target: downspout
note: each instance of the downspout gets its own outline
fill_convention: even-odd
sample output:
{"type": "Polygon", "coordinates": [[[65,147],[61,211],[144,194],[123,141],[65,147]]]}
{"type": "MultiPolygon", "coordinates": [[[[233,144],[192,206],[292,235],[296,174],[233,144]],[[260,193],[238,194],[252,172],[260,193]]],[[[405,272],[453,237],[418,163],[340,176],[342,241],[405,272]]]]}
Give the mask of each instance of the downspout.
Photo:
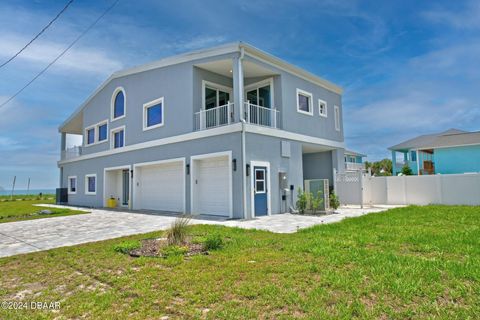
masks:
{"type": "MultiPolygon", "coordinates": [[[[245,132],[246,132],[245,128],[246,122],[244,118],[244,114],[243,89],[244,91],[243,84],[243,80],[242,78],[239,94],[241,98],[240,101],[240,108],[239,106],[240,114],[240,120],[242,124],[241,136],[242,160],[242,170],[243,202],[243,215],[245,220],[247,217],[247,198],[246,177],[246,153],[245,148],[246,150],[245,144],[246,136],[245,132]]],[[[242,72],[241,74],[243,78],[243,71],[242,61],[244,57],[244,48],[240,47],[239,67],[242,68],[242,72]]]]}

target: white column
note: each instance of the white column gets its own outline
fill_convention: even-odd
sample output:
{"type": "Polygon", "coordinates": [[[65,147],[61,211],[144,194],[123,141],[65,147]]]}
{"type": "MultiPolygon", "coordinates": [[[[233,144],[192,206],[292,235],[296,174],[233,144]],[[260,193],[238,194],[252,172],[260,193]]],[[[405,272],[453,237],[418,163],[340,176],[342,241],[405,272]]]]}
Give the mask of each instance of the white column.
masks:
{"type": "Polygon", "coordinates": [[[233,86],[234,106],[235,113],[234,118],[234,122],[240,121],[240,119],[244,117],[243,114],[244,94],[243,89],[244,91],[244,78],[242,62],[240,58],[240,54],[232,59],[233,86]]]}

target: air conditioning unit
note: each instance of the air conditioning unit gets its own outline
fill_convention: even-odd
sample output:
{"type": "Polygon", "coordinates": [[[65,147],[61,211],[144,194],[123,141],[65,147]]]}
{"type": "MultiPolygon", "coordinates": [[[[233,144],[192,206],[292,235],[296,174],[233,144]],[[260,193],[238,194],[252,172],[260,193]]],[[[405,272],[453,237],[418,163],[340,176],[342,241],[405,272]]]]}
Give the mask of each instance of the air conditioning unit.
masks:
{"type": "Polygon", "coordinates": [[[304,180],[304,191],[308,193],[312,193],[316,197],[319,191],[321,195],[323,197],[323,201],[322,205],[320,209],[325,211],[329,209],[330,208],[329,203],[329,180],[327,179],[313,179],[309,180],[304,180]]]}

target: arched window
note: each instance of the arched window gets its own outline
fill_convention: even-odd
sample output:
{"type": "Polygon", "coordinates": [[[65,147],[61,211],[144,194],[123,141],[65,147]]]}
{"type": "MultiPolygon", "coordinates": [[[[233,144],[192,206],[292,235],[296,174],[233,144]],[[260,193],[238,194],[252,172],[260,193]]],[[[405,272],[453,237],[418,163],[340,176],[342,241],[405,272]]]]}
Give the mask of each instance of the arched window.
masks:
{"type": "Polygon", "coordinates": [[[112,120],[114,120],[122,117],[125,116],[125,96],[123,88],[117,88],[114,92],[113,98],[112,101],[112,120]]]}

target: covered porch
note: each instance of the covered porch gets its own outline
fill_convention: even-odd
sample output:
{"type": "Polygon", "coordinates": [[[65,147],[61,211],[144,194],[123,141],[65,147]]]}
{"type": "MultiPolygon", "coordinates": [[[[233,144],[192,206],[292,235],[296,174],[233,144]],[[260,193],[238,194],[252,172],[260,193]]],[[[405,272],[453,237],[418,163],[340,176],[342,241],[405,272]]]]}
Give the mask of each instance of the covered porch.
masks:
{"type": "Polygon", "coordinates": [[[419,149],[415,150],[392,150],[392,173],[394,176],[402,172],[402,168],[406,165],[408,165],[412,171],[413,174],[418,175],[431,175],[435,174],[434,149],[419,149]]]}

